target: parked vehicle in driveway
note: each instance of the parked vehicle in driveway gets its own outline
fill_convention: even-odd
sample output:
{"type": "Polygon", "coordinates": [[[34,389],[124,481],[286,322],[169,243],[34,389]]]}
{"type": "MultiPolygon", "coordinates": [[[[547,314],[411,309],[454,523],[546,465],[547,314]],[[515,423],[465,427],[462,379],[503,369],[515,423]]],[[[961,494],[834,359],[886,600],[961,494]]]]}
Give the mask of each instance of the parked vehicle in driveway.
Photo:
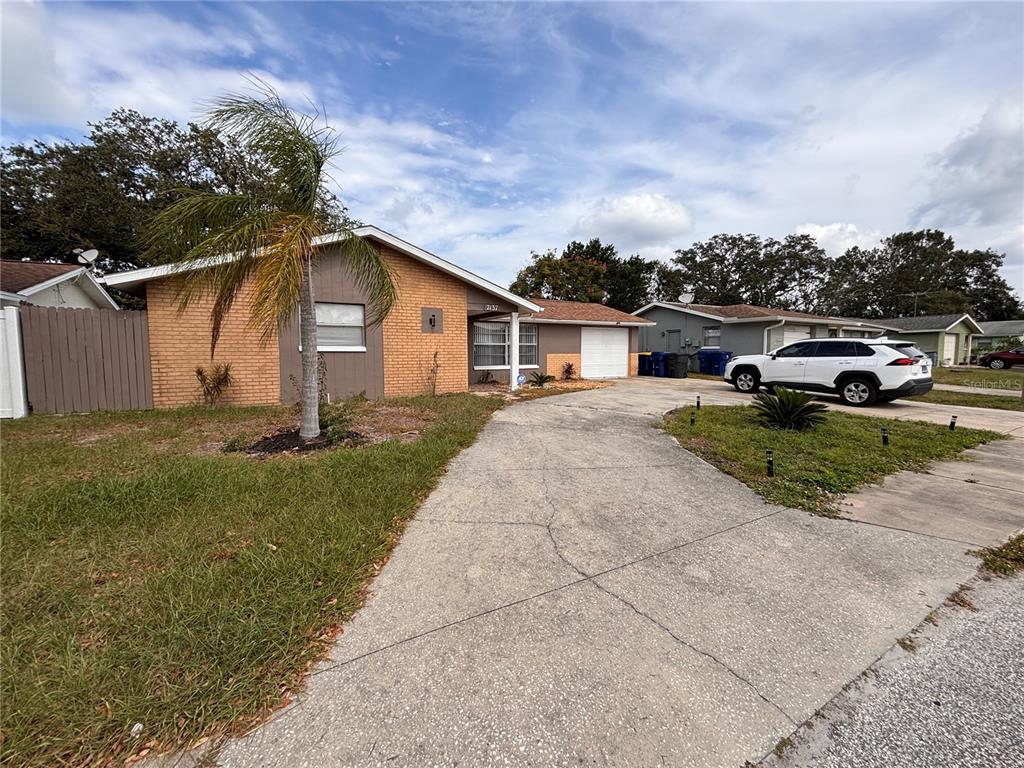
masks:
{"type": "Polygon", "coordinates": [[[1024,345],[1010,350],[993,352],[986,353],[979,358],[978,363],[980,365],[994,369],[1003,369],[1010,368],[1015,365],[1024,365],[1024,345]]]}
{"type": "Polygon", "coordinates": [[[890,401],[897,398],[923,394],[932,389],[931,360],[910,342],[891,341],[883,337],[871,339],[836,338],[803,340],[780,347],[769,354],[740,356],[731,359],[725,367],[724,379],[742,393],[754,393],[761,387],[784,386],[791,389],[836,394],[848,405],[867,406],[879,401],[890,401]]]}

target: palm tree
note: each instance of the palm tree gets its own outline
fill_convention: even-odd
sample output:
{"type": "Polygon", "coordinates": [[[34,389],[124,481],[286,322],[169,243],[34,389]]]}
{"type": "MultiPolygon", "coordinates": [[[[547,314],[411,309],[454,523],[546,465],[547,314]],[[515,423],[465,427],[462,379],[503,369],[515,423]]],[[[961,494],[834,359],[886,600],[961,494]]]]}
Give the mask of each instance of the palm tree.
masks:
{"type": "Polygon", "coordinates": [[[302,375],[300,437],[308,440],[320,435],[316,319],[312,280],[317,240],[332,230],[349,272],[367,296],[367,323],[380,323],[392,308],[397,295],[390,271],[378,251],[346,227],[336,230],[336,200],[328,188],[327,166],[340,152],[337,135],[325,122],[321,109],[308,114],[291,110],[269,84],[254,79],[254,92],[228,94],[214,101],[205,121],[209,127],[235,139],[270,171],[259,192],[236,194],[197,190],[175,190],[179,198],[154,216],[143,235],[149,256],[178,266],[177,288],[182,310],[201,297],[212,296],[211,327],[211,360],[223,321],[243,288],[252,285],[249,328],[260,331],[264,342],[271,340],[299,305],[302,375]]]}

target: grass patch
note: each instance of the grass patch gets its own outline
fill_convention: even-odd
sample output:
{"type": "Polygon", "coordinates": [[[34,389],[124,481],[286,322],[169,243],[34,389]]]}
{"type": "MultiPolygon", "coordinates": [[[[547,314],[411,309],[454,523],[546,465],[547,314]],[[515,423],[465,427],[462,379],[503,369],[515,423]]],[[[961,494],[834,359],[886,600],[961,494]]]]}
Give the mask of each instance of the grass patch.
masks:
{"type": "Polygon", "coordinates": [[[970,552],[982,559],[982,570],[988,573],[1001,576],[1009,576],[1016,572],[1024,572],[1024,534],[1019,534],[998,548],[988,548],[970,552]]]}
{"type": "Polygon", "coordinates": [[[996,370],[979,367],[973,368],[950,368],[949,367],[934,367],[932,372],[933,380],[937,383],[990,388],[1019,390],[1021,386],[1021,380],[1024,375],[1024,368],[1015,368],[996,370]]]}
{"type": "Polygon", "coordinates": [[[926,394],[908,398],[906,400],[935,404],[996,409],[1014,411],[1024,411],[1024,402],[1018,397],[1012,397],[1004,395],[993,395],[933,389],[926,394]]]}
{"type": "Polygon", "coordinates": [[[861,486],[879,482],[887,475],[902,470],[919,470],[936,460],[952,457],[964,450],[1001,437],[993,432],[965,429],[950,431],[946,427],[919,422],[899,421],[829,411],[823,424],[807,433],[768,429],[761,425],[753,408],[746,406],[706,406],[699,411],[696,425],[690,426],[690,409],[683,409],[665,420],[665,429],[677,438],[681,445],[752,488],[769,502],[830,516],[837,516],[836,498],[861,486]],[[776,475],[770,479],[766,474],[765,451],[768,447],[773,449],[776,475]],[[881,446],[880,430],[883,426],[890,431],[890,446],[881,446]]]}
{"type": "Polygon", "coordinates": [[[205,408],[60,417],[33,417],[3,426],[3,604],[0,610],[3,735],[0,763],[33,766],[109,764],[143,749],[186,745],[200,735],[241,728],[275,708],[330,643],[337,629],[359,606],[366,582],[392,548],[401,529],[453,457],[472,442],[501,399],[454,395],[388,401],[386,417],[398,433],[417,414],[427,425],[415,440],[392,439],[358,448],[338,448],[305,455],[258,459],[220,450],[237,435],[259,435],[295,420],[289,408],[205,408]],[[139,738],[129,737],[133,723],[144,724],[139,738]]]}

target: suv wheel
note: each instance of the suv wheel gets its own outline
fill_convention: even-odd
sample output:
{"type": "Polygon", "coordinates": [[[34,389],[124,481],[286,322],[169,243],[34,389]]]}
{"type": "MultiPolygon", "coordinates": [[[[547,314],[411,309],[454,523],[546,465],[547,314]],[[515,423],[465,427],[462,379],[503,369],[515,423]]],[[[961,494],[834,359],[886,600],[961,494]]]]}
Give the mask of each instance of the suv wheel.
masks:
{"type": "Polygon", "coordinates": [[[868,406],[873,404],[878,397],[878,389],[871,380],[859,377],[848,379],[841,384],[839,390],[840,397],[844,403],[854,406],[868,406]]]}
{"type": "Polygon", "coordinates": [[[749,369],[741,369],[740,372],[734,375],[733,383],[736,390],[742,393],[749,394],[753,394],[759,389],[760,383],[759,375],[756,371],[749,369]]]}
{"type": "Polygon", "coordinates": [[[998,358],[994,358],[987,364],[991,369],[995,369],[999,370],[1004,368],[1006,364],[1003,360],[998,358]]]}

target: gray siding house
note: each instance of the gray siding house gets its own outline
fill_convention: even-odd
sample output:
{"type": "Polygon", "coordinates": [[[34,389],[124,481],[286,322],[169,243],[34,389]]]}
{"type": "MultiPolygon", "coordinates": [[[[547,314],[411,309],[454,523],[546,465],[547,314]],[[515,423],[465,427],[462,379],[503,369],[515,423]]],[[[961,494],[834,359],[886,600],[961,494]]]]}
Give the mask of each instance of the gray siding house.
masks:
{"type": "Polygon", "coordinates": [[[858,338],[880,336],[893,329],[878,322],[828,316],[742,304],[721,306],[667,302],[655,302],[636,310],[633,314],[654,322],[657,326],[640,328],[640,350],[646,352],[672,352],[691,355],[691,368],[695,368],[695,354],[702,349],[720,349],[737,355],[766,353],[785,344],[807,338],[850,337],[858,338]]]}
{"type": "Polygon", "coordinates": [[[888,318],[874,321],[896,329],[896,331],[887,334],[890,338],[912,342],[922,351],[929,355],[935,365],[942,366],[965,364],[970,361],[973,337],[982,332],[982,328],[969,314],[959,314],[888,318]]]}
{"type": "Polygon", "coordinates": [[[979,323],[983,333],[973,335],[973,349],[977,352],[987,351],[1003,339],[1010,338],[1024,340],[1024,320],[1009,320],[1005,321],[983,321],[979,323]]]}

